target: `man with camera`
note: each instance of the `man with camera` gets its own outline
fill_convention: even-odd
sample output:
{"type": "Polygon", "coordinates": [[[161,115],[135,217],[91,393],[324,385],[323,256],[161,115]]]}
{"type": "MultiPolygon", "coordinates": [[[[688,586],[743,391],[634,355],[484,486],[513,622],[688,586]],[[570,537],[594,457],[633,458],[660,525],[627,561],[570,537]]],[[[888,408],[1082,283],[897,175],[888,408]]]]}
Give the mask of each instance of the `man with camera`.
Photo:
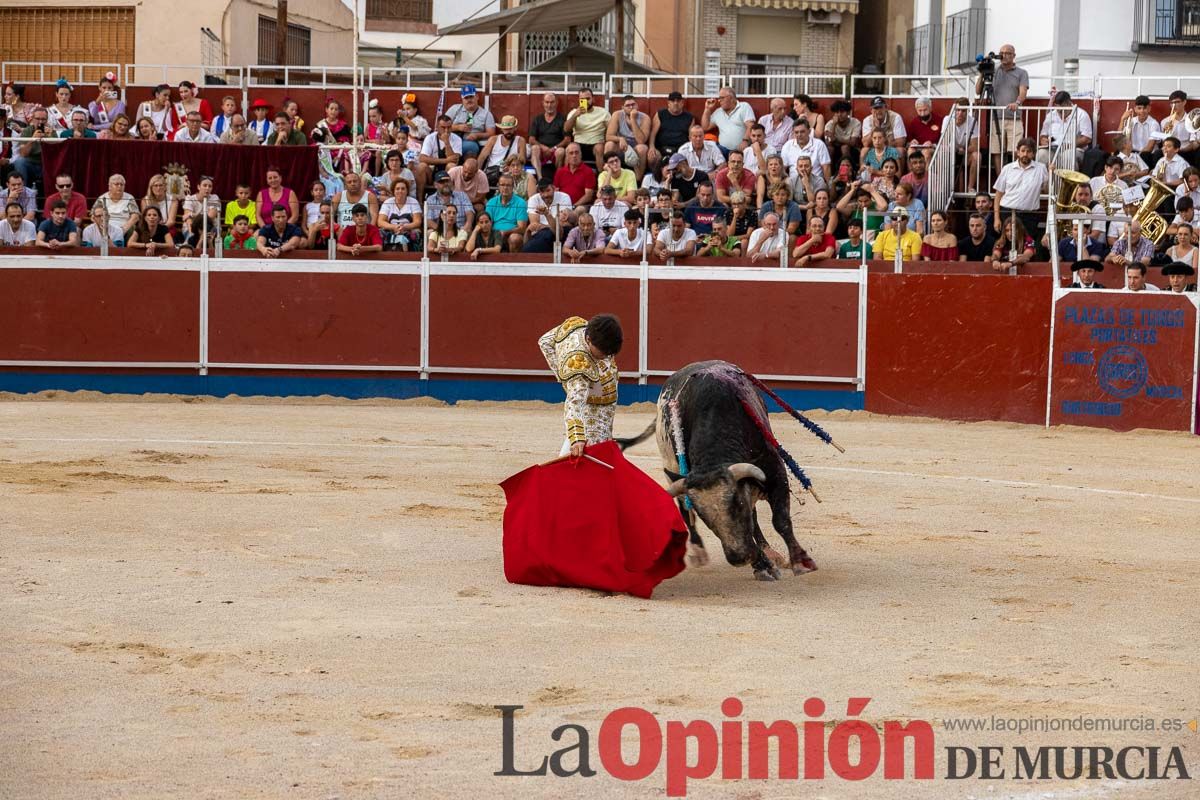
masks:
{"type": "Polygon", "coordinates": [[[999,52],[1000,65],[995,62],[996,54],[990,53],[979,61],[976,88],[977,95],[985,104],[1000,107],[991,113],[989,148],[992,155],[993,173],[999,173],[1003,153],[1015,155],[1018,141],[1025,136],[1024,127],[1019,109],[1025,102],[1029,87],[1029,77],[1026,71],[1015,64],[1015,47],[1010,44],[1003,44],[999,52]]]}

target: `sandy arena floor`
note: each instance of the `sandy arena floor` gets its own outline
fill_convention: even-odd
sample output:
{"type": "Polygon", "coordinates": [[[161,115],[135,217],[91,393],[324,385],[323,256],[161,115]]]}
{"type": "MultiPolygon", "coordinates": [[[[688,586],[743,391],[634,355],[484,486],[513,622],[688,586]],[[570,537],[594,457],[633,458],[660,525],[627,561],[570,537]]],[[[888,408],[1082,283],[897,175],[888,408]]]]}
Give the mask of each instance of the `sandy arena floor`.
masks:
{"type": "MultiPolygon", "coordinates": [[[[714,562],[663,584],[653,600],[508,585],[501,571],[501,479],[558,451],[561,410],[550,405],[144,400],[60,396],[51,401],[4,397],[0,411],[0,798],[459,798],[664,797],[663,772],[637,784],[594,778],[501,778],[501,724],[495,704],[525,704],[517,723],[517,765],[526,768],[556,749],[549,732],[568,721],[591,732],[591,767],[600,769],[596,738],[603,716],[622,705],[644,706],[665,720],[720,719],[721,699],[734,694],[746,704],[744,719],[803,721],[804,698],[823,697],[836,721],[850,696],[873,697],[863,719],[928,719],[937,731],[938,781],[693,781],[689,797],[755,799],[795,797],[1182,798],[1200,796],[1200,733],[1028,734],[948,732],[947,716],[1196,718],[1200,713],[1197,523],[1200,519],[1200,439],[1188,436],[893,419],[840,412],[822,418],[849,453],[840,457],[785,418],[774,419],[781,438],[810,468],[825,503],[796,510],[798,536],[822,569],[767,585],[724,563],[710,534],[714,562]],[[1194,781],[1130,782],[943,781],[943,747],[1019,744],[1181,745],[1194,781]]],[[[652,410],[644,406],[618,414],[618,433],[640,432],[652,410]]],[[[640,465],[656,469],[653,442],[632,451],[640,465]]]]}

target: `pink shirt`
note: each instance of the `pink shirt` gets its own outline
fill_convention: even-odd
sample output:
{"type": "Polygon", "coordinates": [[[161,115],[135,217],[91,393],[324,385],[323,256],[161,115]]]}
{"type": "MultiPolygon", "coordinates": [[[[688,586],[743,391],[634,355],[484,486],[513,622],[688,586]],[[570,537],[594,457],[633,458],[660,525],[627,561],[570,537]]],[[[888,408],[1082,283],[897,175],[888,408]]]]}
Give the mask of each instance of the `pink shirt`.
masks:
{"type": "MultiPolygon", "coordinates": [[[[257,209],[259,220],[270,220],[273,209],[276,203],[271,200],[269,195],[270,189],[266,187],[260,191],[257,203],[257,209]]],[[[288,209],[290,218],[290,198],[292,193],[290,189],[286,187],[282,187],[282,192],[281,197],[277,204],[288,209]]]]}

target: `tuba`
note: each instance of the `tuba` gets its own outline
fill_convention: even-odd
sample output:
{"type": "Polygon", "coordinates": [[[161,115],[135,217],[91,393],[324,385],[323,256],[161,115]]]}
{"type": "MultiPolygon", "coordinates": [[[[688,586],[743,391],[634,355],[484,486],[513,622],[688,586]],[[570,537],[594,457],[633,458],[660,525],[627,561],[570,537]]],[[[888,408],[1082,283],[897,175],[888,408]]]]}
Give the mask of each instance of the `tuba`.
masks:
{"type": "Polygon", "coordinates": [[[1168,226],[1167,220],[1155,211],[1167,198],[1174,197],[1175,193],[1169,186],[1154,178],[1150,178],[1150,185],[1145,197],[1132,218],[1140,223],[1143,236],[1149,239],[1157,245],[1165,237],[1168,226]]]}
{"type": "MultiPolygon", "coordinates": [[[[1059,181],[1055,204],[1057,214],[1091,214],[1091,209],[1074,201],[1076,190],[1081,186],[1089,183],[1088,176],[1078,171],[1063,169],[1059,169],[1054,171],[1054,175],[1059,181]]],[[[1057,235],[1059,239],[1072,238],[1073,220],[1060,220],[1058,224],[1057,235]]]]}

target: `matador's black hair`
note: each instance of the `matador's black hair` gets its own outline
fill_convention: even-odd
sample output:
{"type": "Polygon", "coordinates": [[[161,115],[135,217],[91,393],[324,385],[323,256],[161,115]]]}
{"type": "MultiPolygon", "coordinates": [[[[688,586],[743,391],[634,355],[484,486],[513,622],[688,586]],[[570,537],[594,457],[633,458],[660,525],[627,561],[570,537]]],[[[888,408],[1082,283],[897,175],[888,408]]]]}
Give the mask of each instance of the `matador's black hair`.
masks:
{"type": "Polygon", "coordinates": [[[623,342],[623,336],[620,321],[614,314],[600,314],[591,318],[587,324],[586,335],[589,342],[606,355],[615,355],[620,352],[623,342]]]}

